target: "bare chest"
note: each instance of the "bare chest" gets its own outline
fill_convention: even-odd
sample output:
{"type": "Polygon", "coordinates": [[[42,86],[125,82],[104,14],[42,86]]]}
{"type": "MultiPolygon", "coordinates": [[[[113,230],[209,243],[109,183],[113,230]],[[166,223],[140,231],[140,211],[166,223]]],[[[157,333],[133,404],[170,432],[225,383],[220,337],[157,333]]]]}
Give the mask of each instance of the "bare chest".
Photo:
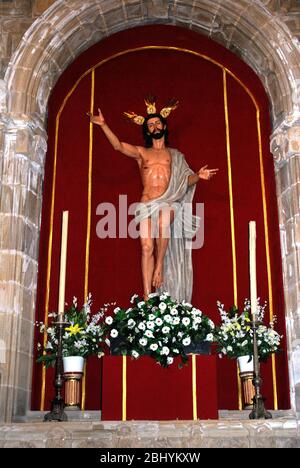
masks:
{"type": "Polygon", "coordinates": [[[144,170],[156,167],[158,168],[160,167],[167,170],[170,169],[171,163],[171,155],[169,151],[168,150],[156,151],[152,150],[148,150],[143,154],[142,161],[142,169],[145,169],[144,170]]]}

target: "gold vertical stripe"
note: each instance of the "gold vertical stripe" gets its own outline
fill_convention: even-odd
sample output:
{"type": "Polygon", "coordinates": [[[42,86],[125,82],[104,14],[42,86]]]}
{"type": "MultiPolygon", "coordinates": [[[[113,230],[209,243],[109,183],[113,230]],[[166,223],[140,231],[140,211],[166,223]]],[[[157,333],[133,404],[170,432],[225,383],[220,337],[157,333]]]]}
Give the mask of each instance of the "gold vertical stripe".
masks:
{"type": "Polygon", "coordinates": [[[276,363],[275,356],[273,353],[271,356],[272,370],[272,374],[273,390],[274,408],[274,410],[278,410],[278,401],[277,384],[276,367],[276,363]]]}
{"type": "MultiPolygon", "coordinates": [[[[84,291],[84,300],[85,302],[88,295],[88,291],[89,269],[90,247],[91,227],[91,218],[92,196],[92,174],[93,152],[93,125],[90,121],[89,128],[89,139],[88,174],[88,186],[87,209],[87,227],[86,240],[85,263],[85,268],[84,291]]],[[[93,115],[94,109],[94,101],[95,79],[95,71],[96,70],[92,69],[91,74],[91,82],[90,105],[90,111],[93,115]]],[[[86,366],[85,369],[84,378],[82,382],[82,390],[81,409],[84,410],[85,409],[86,389],[86,366]]]]}
{"type": "Polygon", "coordinates": [[[85,359],[84,365],[82,381],[82,385],[81,402],[81,408],[83,411],[85,407],[86,391],[86,379],[87,367],[87,363],[85,359]]]}
{"type": "MultiPolygon", "coordinates": [[[[54,204],[55,206],[55,192],[56,174],[57,162],[58,140],[59,121],[60,117],[60,113],[59,112],[56,118],[55,135],[54,161],[53,168],[52,188],[51,195],[50,223],[50,227],[48,241],[47,271],[46,282],[46,294],[45,301],[44,318],[44,322],[47,326],[48,322],[48,315],[49,305],[50,289],[51,267],[52,252],[53,234],[54,204]]],[[[45,365],[43,365],[42,372],[41,400],[40,405],[40,410],[43,411],[45,406],[45,398],[46,376],[46,370],[45,365]]],[[[48,333],[44,332],[43,342],[44,349],[47,342],[47,334],[48,333]]]]}
{"type": "MultiPolygon", "coordinates": [[[[265,240],[266,260],[267,267],[268,289],[269,304],[270,316],[270,320],[272,321],[274,316],[273,309],[273,300],[272,281],[272,277],[270,257],[269,235],[268,222],[267,207],[266,198],[265,181],[263,161],[261,132],[260,113],[258,107],[256,107],[257,132],[258,136],[259,155],[262,198],[263,209],[264,227],[265,240]]],[[[273,394],[274,409],[277,410],[278,408],[277,377],[276,376],[276,365],[275,356],[276,355],[272,354],[272,372],[273,394]]]]}
{"type": "MultiPolygon", "coordinates": [[[[233,281],[234,303],[236,307],[238,306],[237,287],[237,279],[236,256],[235,227],[234,218],[233,196],[232,183],[232,178],[231,155],[230,139],[229,116],[228,108],[227,85],[227,73],[225,68],[223,68],[223,84],[224,106],[225,121],[226,133],[226,146],[227,156],[228,178],[230,209],[231,238],[232,246],[232,255],[233,277],[233,281]]],[[[238,366],[237,369],[238,398],[238,404],[239,410],[242,410],[242,392],[241,383],[238,370],[238,366]]]]}
{"type": "Polygon", "coordinates": [[[237,359],[236,361],[236,369],[237,375],[238,393],[238,406],[239,410],[241,410],[243,409],[242,392],[242,384],[241,379],[239,373],[239,369],[237,359]]]}
{"type": "MultiPolygon", "coordinates": [[[[87,212],[87,228],[86,243],[85,266],[85,270],[84,293],[84,300],[86,300],[88,293],[88,287],[89,267],[90,245],[91,223],[91,212],[92,190],[92,169],[93,145],[93,125],[90,121],[89,128],[89,157],[88,180],[88,196],[87,205],[88,203],[87,212]]],[[[90,111],[93,115],[94,109],[94,101],[95,79],[95,71],[96,70],[92,69],[91,76],[91,84],[90,107],[90,111]]]]}
{"type": "Polygon", "coordinates": [[[232,179],[231,154],[229,121],[228,110],[227,87],[227,78],[226,71],[227,70],[223,69],[223,78],[224,100],[225,119],[226,131],[226,145],[227,155],[228,177],[229,192],[230,206],[230,215],[231,231],[232,253],[233,275],[234,304],[237,306],[237,283],[236,260],[236,250],[235,235],[234,212],[233,200],[232,179]]]}
{"type": "Polygon", "coordinates": [[[127,360],[126,362],[127,356],[125,355],[123,356],[122,357],[122,421],[126,421],[127,415],[126,411],[127,403],[127,360]]]}
{"type": "Polygon", "coordinates": [[[197,385],[196,381],[197,377],[196,360],[196,356],[194,353],[192,356],[192,391],[193,411],[193,420],[197,420],[198,419],[197,402],[197,385]]]}

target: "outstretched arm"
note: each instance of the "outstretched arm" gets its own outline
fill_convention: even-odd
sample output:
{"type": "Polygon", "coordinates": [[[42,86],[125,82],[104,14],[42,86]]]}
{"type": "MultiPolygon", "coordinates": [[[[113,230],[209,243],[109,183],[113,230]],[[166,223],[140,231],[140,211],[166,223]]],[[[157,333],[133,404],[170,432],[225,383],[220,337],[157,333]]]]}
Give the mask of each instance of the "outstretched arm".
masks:
{"type": "Polygon", "coordinates": [[[98,115],[92,115],[89,111],[87,114],[90,118],[90,122],[94,124],[99,125],[107,138],[115,150],[119,151],[127,156],[132,157],[136,159],[140,159],[141,157],[138,147],[124,142],[120,142],[119,138],[115,135],[106,123],[103,115],[100,109],[98,109],[98,115]]]}
{"type": "Polygon", "coordinates": [[[196,183],[201,179],[208,180],[216,174],[218,170],[217,168],[215,169],[207,169],[207,166],[209,165],[205,165],[196,173],[189,176],[188,179],[188,185],[190,186],[196,183]]]}

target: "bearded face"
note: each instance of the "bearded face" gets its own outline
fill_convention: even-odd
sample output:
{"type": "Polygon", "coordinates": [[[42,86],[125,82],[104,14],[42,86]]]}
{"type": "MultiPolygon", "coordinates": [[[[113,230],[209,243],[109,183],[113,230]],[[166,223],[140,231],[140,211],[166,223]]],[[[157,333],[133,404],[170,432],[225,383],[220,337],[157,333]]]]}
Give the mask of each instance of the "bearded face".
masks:
{"type": "Polygon", "coordinates": [[[158,140],[162,138],[165,134],[165,127],[161,120],[160,121],[159,117],[155,117],[150,119],[147,121],[147,126],[148,132],[152,139],[158,140]]]}
{"type": "Polygon", "coordinates": [[[168,129],[166,120],[159,114],[152,114],[146,118],[142,128],[143,136],[145,141],[145,145],[148,149],[153,146],[153,141],[158,140],[164,137],[164,142],[167,146],[169,144],[168,137],[168,129]]]}

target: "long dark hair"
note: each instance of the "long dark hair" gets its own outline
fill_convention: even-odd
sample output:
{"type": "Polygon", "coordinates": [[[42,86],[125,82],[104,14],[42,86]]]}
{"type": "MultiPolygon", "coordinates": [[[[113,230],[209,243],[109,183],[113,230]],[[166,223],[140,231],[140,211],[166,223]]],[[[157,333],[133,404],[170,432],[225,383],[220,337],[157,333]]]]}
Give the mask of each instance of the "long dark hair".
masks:
{"type": "Polygon", "coordinates": [[[154,114],[148,114],[147,118],[146,116],[142,127],[143,136],[145,141],[145,147],[149,148],[153,146],[153,141],[148,129],[147,124],[148,120],[152,118],[159,118],[165,128],[165,135],[164,133],[165,139],[165,144],[169,146],[169,141],[168,139],[169,133],[167,125],[167,120],[158,113],[154,114]]]}

